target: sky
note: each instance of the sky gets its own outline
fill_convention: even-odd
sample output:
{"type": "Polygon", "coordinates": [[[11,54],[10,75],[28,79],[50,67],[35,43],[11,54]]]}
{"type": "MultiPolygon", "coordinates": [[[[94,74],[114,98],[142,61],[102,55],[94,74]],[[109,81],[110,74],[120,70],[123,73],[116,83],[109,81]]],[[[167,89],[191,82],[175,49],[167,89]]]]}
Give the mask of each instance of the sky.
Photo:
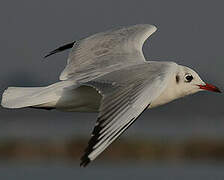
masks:
{"type": "MultiPolygon", "coordinates": [[[[157,0],[115,0],[111,1],[101,0],[88,1],[84,0],[67,0],[69,1],[49,0],[41,1],[27,0],[13,1],[9,0],[1,3],[0,10],[0,47],[1,51],[0,56],[0,94],[9,86],[45,86],[58,81],[60,73],[66,65],[66,60],[68,55],[68,51],[57,55],[52,56],[46,59],[42,57],[55,48],[68,42],[71,42],[98,32],[107,30],[114,27],[132,25],[142,23],[153,24],[157,26],[158,30],[146,42],[143,49],[146,59],[160,61],[173,61],[190,67],[197,71],[204,81],[216,85],[222,90],[224,89],[224,53],[223,49],[224,39],[223,35],[224,29],[223,19],[224,15],[223,7],[224,3],[221,1],[187,0],[189,1],[171,0],[167,1],[157,0]]],[[[172,122],[179,121],[186,122],[188,118],[194,127],[194,119],[224,119],[223,102],[224,98],[223,94],[204,92],[200,93],[181,99],[145,113],[141,118],[145,123],[149,119],[164,119],[172,122]]],[[[20,110],[9,110],[0,108],[0,131],[9,126],[6,121],[22,118],[24,127],[27,122],[35,124],[38,122],[43,122],[43,117],[48,120],[57,119],[59,124],[65,123],[66,118],[75,120],[92,119],[96,119],[96,114],[73,113],[75,114],[54,111],[48,112],[37,110],[24,109],[20,110]]],[[[45,132],[52,124],[48,125],[45,132]]],[[[17,132],[17,127],[12,130],[17,132]]]]}

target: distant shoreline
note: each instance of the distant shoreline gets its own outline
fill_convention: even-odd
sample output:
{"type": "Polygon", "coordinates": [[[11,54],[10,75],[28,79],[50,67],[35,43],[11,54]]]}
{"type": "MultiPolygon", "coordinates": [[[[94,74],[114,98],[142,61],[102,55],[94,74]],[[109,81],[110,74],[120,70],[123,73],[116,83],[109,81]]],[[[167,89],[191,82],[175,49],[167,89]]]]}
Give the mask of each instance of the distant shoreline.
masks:
{"type": "MultiPolygon", "coordinates": [[[[200,138],[192,138],[182,142],[166,141],[164,139],[158,140],[124,139],[120,139],[117,141],[100,156],[99,159],[106,160],[135,160],[139,161],[152,160],[167,160],[171,161],[186,160],[191,160],[206,159],[220,161],[224,161],[224,140],[219,140],[200,138]]],[[[0,140],[0,160],[23,160],[27,161],[52,160],[62,159],[66,161],[77,161],[81,156],[87,144],[88,139],[81,138],[77,139],[73,139],[65,141],[53,141],[38,139],[17,139],[0,140]]]]}

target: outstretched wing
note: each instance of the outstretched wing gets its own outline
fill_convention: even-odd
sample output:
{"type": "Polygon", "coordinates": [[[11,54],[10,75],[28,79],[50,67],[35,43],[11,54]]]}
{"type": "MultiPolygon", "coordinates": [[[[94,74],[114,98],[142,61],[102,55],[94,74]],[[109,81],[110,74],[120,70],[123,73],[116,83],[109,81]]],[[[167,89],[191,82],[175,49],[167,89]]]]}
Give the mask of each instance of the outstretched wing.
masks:
{"type": "Polygon", "coordinates": [[[154,99],[158,97],[165,88],[170,78],[171,74],[173,74],[177,66],[173,64],[165,64],[152,66],[148,63],[140,65],[134,66],[113,72],[89,82],[85,85],[91,86],[97,89],[103,96],[97,121],[87,148],[84,154],[81,159],[81,166],[85,166],[94,159],[101,153],[116,139],[127,129],[150,104],[154,99]]]}
{"type": "Polygon", "coordinates": [[[156,31],[156,27],[152,25],[143,24],[141,25],[137,25],[116,29],[105,32],[95,34],[91,36],[76,42],[73,47],[70,53],[66,67],[60,76],[60,80],[65,80],[75,76],[86,75],[86,72],[90,73],[96,71],[109,71],[117,67],[124,67],[128,64],[132,63],[136,63],[145,61],[145,59],[142,51],[142,47],[144,42],[150,35],[156,31]]]}

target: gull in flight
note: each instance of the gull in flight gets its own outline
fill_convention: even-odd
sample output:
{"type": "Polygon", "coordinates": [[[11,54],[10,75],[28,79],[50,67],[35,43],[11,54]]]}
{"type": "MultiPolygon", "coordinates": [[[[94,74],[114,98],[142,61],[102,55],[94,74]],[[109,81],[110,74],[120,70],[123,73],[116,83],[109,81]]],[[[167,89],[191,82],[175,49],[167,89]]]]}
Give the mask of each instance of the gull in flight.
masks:
{"type": "Polygon", "coordinates": [[[221,92],[218,88],[210,84],[204,82],[195,71],[188,67],[176,64],[175,62],[167,62],[146,61],[142,51],[142,47],[146,39],[155,32],[157,28],[154,25],[144,24],[137,25],[114,29],[108,31],[95,34],[83,39],[65,45],[49,53],[46,57],[51,55],[71,48],[66,67],[60,75],[60,81],[46,87],[9,87],[3,93],[1,105],[6,108],[21,108],[28,107],[44,109],[56,109],[65,111],[98,112],[98,117],[87,147],[81,159],[81,166],[85,166],[96,158],[100,154],[130,126],[139,116],[144,110],[158,106],[169,102],[175,99],[204,90],[216,92],[221,92]]]}

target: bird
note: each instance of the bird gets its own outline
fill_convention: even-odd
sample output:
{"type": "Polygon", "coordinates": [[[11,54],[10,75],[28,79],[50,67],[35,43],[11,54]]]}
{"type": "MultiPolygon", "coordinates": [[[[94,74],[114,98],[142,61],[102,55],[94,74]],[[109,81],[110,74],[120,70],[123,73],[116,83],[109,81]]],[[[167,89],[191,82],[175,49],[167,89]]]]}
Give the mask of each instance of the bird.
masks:
{"type": "Polygon", "coordinates": [[[87,146],[81,159],[80,166],[86,166],[97,157],[129,127],[130,127],[145,110],[165,104],[174,100],[204,90],[222,93],[216,86],[204,82],[194,70],[186,66],[180,65],[174,62],[166,61],[153,61],[145,59],[142,49],[144,43],[157,29],[155,25],[145,24],[136,24],[138,25],[125,26],[94,34],[87,37],[62,46],[48,53],[45,57],[70,49],[66,67],[62,72],[60,76],[60,81],[45,87],[9,87],[3,92],[1,105],[6,108],[23,108],[27,107],[50,110],[55,109],[64,111],[89,112],[98,112],[97,119],[87,146]]]}

